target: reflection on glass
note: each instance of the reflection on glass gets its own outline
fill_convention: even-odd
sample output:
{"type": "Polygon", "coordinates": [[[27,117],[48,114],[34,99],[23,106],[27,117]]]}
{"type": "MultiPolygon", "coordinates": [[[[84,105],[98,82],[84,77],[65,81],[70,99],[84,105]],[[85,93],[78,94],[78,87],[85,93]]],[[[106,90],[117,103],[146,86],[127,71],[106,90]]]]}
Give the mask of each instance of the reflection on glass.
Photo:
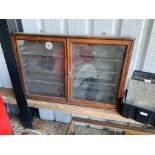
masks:
{"type": "Polygon", "coordinates": [[[23,70],[25,75],[26,87],[26,91],[28,94],[43,95],[45,96],[60,97],[64,98],[65,96],[64,67],[64,44],[61,42],[53,42],[33,41],[26,41],[20,40],[19,42],[21,59],[22,61],[23,70]]]}
{"type": "Polygon", "coordinates": [[[85,100],[103,103],[107,103],[114,104],[116,99],[120,77],[121,72],[122,68],[125,51],[126,46],[116,45],[112,45],[90,44],[85,44],[73,43],[72,46],[72,60],[73,64],[72,69],[72,98],[75,99],[85,100]]]}

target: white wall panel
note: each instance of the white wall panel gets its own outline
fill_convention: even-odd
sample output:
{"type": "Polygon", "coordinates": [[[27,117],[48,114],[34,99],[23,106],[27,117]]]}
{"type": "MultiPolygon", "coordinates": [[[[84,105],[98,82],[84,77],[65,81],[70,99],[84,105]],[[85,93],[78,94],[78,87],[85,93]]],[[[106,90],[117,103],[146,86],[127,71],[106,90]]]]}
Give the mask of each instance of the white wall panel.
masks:
{"type": "Polygon", "coordinates": [[[39,111],[40,118],[44,120],[49,120],[54,121],[55,119],[55,114],[54,110],[49,110],[40,108],[39,111]]]}
{"type": "Polygon", "coordinates": [[[112,26],[112,35],[116,35],[116,36],[121,34],[122,22],[124,20],[120,19],[113,19],[112,26]]]}
{"type": "Polygon", "coordinates": [[[42,30],[46,33],[61,34],[67,33],[66,30],[67,32],[66,20],[60,19],[55,19],[51,20],[42,20],[42,22],[44,30],[42,30]]]}
{"type": "Polygon", "coordinates": [[[135,68],[136,61],[138,52],[137,49],[140,38],[140,35],[142,30],[142,26],[143,20],[136,19],[130,20],[126,19],[122,21],[121,35],[130,36],[134,38],[136,38],[134,46],[134,49],[132,55],[130,66],[128,74],[128,79],[130,79],[132,77],[133,71],[135,68]]]}
{"type": "Polygon", "coordinates": [[[142,70],[143,70],[145,60],[147,55],[149,42],[151,35],[153,23],[153,20],[150,20],[146,19],[148,20],[143,20],[142,25],[141,34],[140,32],[139,41],[137,47],[137,55],[135,61],[135,69],[142,70]]]}
{"type": "Polygon", "coordinates": [[[106,34],[107,35],[112,35],[112,31],[113,21],[112,19],[95,19],[94,21],[93,34],[98,35],[106,34]]]}
{"type": "Polygon", "coordinates": [[[3,87],[1,79],[0,80],[0,87],[3,87]]]}
{"type": "Polygon", "coordinates": [[[153,26],[149,42],[147,55],[146,56],[144,67],[144,71],[152,72],[155,73],[155,23],[154,21],[153,26]]]}
{"type": "Polygon", "coordinates": [[[42,28],[41,20],[37,19],[24,19],[22,20],[23,28],[24,32],[31,33],[41,33],[43,31],[42,28]]]}
{"type": "Polygon", "coordinates": [[[3,87],[8,88],[12,88],[12,85],[9,74],[5,60],[2,50],[1,45],[0,46],[0,86],[3,87]]]}
{"type": "Polygon", "coordinates": [[[67,27],[68,34],[77,35],[88,34],[89,32],[88,20],[80,19],[69,19],[68,21],[67,19],[67,23],[68,29],[67,27]]]}
{"type": "Polygon", "coordinates": [[[70,113],[67,113],[59,111],[55,111],[55,115],[56,121],[60,122],[69,123],[71,122],[72,116],[70,113]]]}

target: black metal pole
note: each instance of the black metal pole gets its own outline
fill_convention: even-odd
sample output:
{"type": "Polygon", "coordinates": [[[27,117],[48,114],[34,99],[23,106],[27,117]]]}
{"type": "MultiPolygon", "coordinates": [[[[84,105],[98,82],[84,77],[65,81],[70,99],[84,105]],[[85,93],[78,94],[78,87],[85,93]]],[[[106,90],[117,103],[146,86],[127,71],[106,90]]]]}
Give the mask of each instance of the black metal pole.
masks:
{"type": "Polygon", "coordinates": [[[11,32],[16,32],[20,30],[18,29],[22,30],[22,27],[19,28],[19,24],[17,20],[13,19],[9,20],[1,19],[0,22],[0,40],[2,48],[6,62],[8,69],[9,73],[12,83],[16,98],[18,107],[20,112],[21,117],[23,120],[24,126],[28,128],[33,128],[32,123],[33,116],[32,115],[31,111],[28,106],[27,103],[24,93],[21,81],[20,76],[13,49],[11,38],[11,32]]]}

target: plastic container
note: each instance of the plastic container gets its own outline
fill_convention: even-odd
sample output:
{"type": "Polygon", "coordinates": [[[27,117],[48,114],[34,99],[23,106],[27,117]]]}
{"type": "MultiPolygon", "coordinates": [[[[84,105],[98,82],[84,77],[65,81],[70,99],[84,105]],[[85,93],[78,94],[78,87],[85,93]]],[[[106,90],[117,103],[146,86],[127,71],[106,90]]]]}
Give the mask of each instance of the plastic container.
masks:
{"type": "Polygon", "coordinates": [[[138,107],[131,105],[127,103],[126,102],[127,91],[126,89],[122,102],[121,115],[124,117],[133,119],[138,122],[148,125],[155,126],[155,112],[148,110],[138,107]]]}

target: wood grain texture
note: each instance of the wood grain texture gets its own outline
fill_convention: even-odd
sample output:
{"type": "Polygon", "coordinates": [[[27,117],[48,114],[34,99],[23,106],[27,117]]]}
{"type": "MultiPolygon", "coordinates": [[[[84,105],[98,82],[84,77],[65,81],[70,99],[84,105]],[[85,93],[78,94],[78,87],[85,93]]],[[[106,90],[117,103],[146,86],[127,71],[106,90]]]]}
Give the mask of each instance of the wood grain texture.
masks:
{"type": "MultiPolygon", "coordinates": [[[[31,40],[46,41],[63,42],[64,44],[64,60],[65,58],[64,65],[65,75],[67,74],[67,65],[66,56],[67,58],[66,51],[66,39],[64,38],[51,38],[53,37],[49,38],[45,37],[46,38],[42,37],[44,38],[34,36],[30,37],[31,36],[20,36],[12,35],[12,40],[14,47],[14,52],[16,57],[16,61],[17,61],[20,74],[22,81],[24,92],[27,98],[29,98],[39,100],[54,101],[52,102],[66,103],[67,97],[68,97],[67,93],[66,93],[66,96],[65,100],[64,98],[59,98],[40,95],[28,94],[26,91],[26,84],[25,73],[23,69],[23,64],[21,60],[22,60],[21,57],[19,46],[18,44],[18,40],[31,40]]],[[[65,84],[67,84],[67,80],[66,76],[64,77],[65,79],[65,84]]],[[[68,89],[68,87],[66,87],[66,92],[69,90],[68,89]]]]}
{"type": "Polygon", "coordinates": [[[69,129],[67,135],[74,135],[75,133],[75,122],[73,120],[70,124],[69,129]]]}
{"type": "Polygon", "coordinates": [[[125,55],[123,67],[121,76],[119,88],[117,98],[116,105],[117,109],[120,109],[121,99],[123,95],[123,93],[125,86],[126,81],[129,68],[131,58],[134,44],[134,41],[132,41],[127,47],[126,55],[125,55]]]}
{"type": "Polygon", "coordinates": [[[71,39],[67,38],[67,63],[68,61],[67,66],[67,73],[68,71],[66,78],[67,76],[67,88],[68,86],[67,90],[68,98],[68,103],[72,102],[71,101],[71,96],[72,92],[70,91],[72,91],[71,87],[72,79],[71,80],[72,75],[72,71],[71,67],[72,61],[71,55],[72,55],[71,51],[70,40],[71,39]]]}
{"type": "Polygon", "coordinates": [[[108,122],[104,122],[95,120],[94,122],[94,120],[90,120],[81,118],[73,118],[72,121],[73,122],[71,127],[70,130],[70,132],[74,133],[74,130],[72,129],[76,128],[72,126],[74,125],[73,123],[77,122],[84,123],[91,125],[94,125],[106,127],[109,129],[122,129],[120,130],[124,131],[125,134],[140,135],[146,135],[155,134],[155,130],[153,129],[147,129],[134,127],[122,125],[120,125],[108,122]]]}
{"type": "MultiPolygon", "coordinates": [[[[78,105],[91,107],[98,108],[104,108],[115,109],[115,108],[119,109],[120,107],[121,98],[123,97],[123,92],[125,85],[127,75],[128,67],[129,69],[130,60],[132,52],[133,46],[134,41],[124,40],[120,40],[117,38],[119,40],[107,40],[91,39],[93,38],[87,39],[79,38],[77,39],[69,38],[67,41],[68,50],[69,56],[69,71],[71,74],[71,79],[72,79],[72,65],[73,67],[72,58],[72,43],[79,43],[92,44],[90,43],[97,44],[101,44],[122,45],[126,45],[126,51],[125,53],[123,67],[121,75],[119,87],[117,96],[116,100],[115,105],[112,105],[104,103],[100,103],[88,101],[71,99],[70,104],[73,104],[78,105]]],[[[69,81],[70,85],[69,86],[71,90],[70,91],[71,96],[72,94],[72,80],[71,80],[69,81]]]]}
{"type": "Polygon", "coordinates": [[[102,103],[90,101],[82,100],[78,99],[80,100],[76,99],[72,99],[70,104],[73,104],[74,105],[88,107],[97,108],[112,109],[116,109],[116,106],[111,104],[106,103],[102,103]]]}
{"type": "Polygon", "coordinates": [[[45,39],[44,38],[44,37],[49,38],[53,37],[55,38],[59,37],[57,38],[70,38],[81,39],[79,38],[84,39],[100,39],[115,40],[123,40],[132,41],[136,39],[129,36],[126,36],[122,35],[124,36],[118,35],[120,36],[110,35],[84,35],[86,34],[82,35],[69,35],[63,34],[65,35],[61,34],[62,35],[54,34],[41,34],[37,33],[39,34],[35,33],[36,34],[32,33],[28,33],[16,32],[17,33],[12,33],[12,35],[17,36],[18,39],[27,38],[27,39],[29,38],[36,37],[45,39]]]}
{"type": "Polygon", "coordinates": [[[18,42],[15,36],[12,36],[12,42],[14,50],[15,57],[18,65],[17,64],[18,68],[18,69],[20,73],[20,78],[22,79],[21,83],[22,81],[22,85],[23,89],[25,95],[26,94],[25,83],[26,83],[25,76],[23,69],[23,68],[20,56],[20,52],[18,42]]]}
{"type": "Polygon", "coordinates": [[[125,85],[127,74],[128,69],[131,56],[131,53],[133,45],[134,39],[130,38],[120,37],[98,36],[82,36],[62,35],[51,35],[35,34],[15,33],[12,36],[13,40],[15,53],[19,69],[23,83],[23,85],[25,92],[27,98],[29,99],[33,99],[51,102],[63,103],[72,104],[83,106],[86,106],[96,108],[107,108],[112,109],[119,108],[120,100],[123,95],[123,92],[125,85]],[[76,100],[72,100],[72,65],[73,67],[72,60],[72,43],[97,44],[119,45],[123,45],[127,46],[126,51],[126,55],[125,53],[123,68],[122,70],[120,84],[118,92],[116,101],[114,105],[108,104],[103,104],[96,102],[88,101],[76,100]],[[66,101],[64,101],[64,99],[42,96],[31,94],[27,94],[26,90],[25,89],[26,88],[25,81],[25,76],[23,70],[20,53],[19,49],[18,40],[29,40],[46,41],[63,42],[65,47],[64,54],[65,81],[66,89],[65,87],[66,93],[66,101]]]}
{"type": "MultiPolygon", "coordinates": [[[[33,100],[27,99],[28,105],[30,107],[39,108],[55,110],[64,112],[69,113],[71,113],[77,115],[81,115],[85,116],[98,118],[103,119],[113,120],[117,121],[130,123],[140,125],[144,125],[131,119],[125,118],[120,115],[116,110],[111,110],[99,109],[86,107],[82,107],[73,105],[62,104],[49,102],[43,101],[33,100]]],[[[16,104],[16,101],[13,89],[11,88],[0,88],[0,92],[2,95],[5,102],[5,103],[16,104]]]]}

